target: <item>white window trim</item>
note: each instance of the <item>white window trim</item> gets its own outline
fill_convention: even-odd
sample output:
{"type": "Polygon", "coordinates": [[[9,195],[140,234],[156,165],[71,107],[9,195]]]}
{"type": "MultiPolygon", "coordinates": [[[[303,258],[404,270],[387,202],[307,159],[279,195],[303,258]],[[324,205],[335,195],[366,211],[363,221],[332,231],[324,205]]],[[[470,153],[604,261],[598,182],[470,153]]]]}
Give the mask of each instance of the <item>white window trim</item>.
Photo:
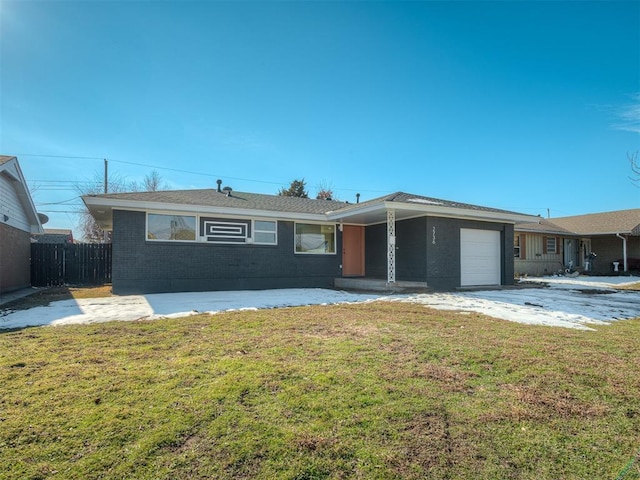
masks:
{"type": "Polygon", "coordinates": [[[274,220],[252,219],[252,230],[251,243],[257,245],[268,245],[273,246],[278,245],[278,221],[274,220]],[[258,242],[255,240],[256,236],[256,233],[265,233],[274,234],[274,242],[258,242]],[[262,222],[273,223],[275,227],[273,231],[267,230],[261,230],[256,228],[256,222],[262,222]]]}
{"type": "Polygon", "coordinates": [[[546,248],[547,254],[557,254],[559,253],[557,237],[550,236],[545,238],[546,244],[546,248]],[[549,241],[552,240],[553,242],[553,249],[549,248],[549,241]]]}
{"type": "Polygon", "coordinates": [[[294,254],[299,255],[337,255],[338,246],[337,243],[337,224],[329,222],[318,222],[303,221],[299,222],[294,222],[294,239],[293,246],[294,254]],[[296,244],[297,228],[296,228],[298,224],[311,225],[316,225],[333,226],[334,246],[334,252],[298,252],[296,249],[296,244]]]}
{"type": "MultiPolygon", "coordinates": [[[[191,212],[157,211],[144,211],[145,215],[145,241],[157,243],[160,242],[200,244],[231,245],[241,246],[245,245],[278,246],[278,220],[274,219],[250,218],[245,219],[250,223],[251,235],[239,236],[234,238],[244,238],[245,242],[207,241],[207,235],[200,236],[200,224],[201,218],[211,218],[211,215],[207,215],[195,214],[191,212]],[[195,218],[195,236],[194,240],[154,239],[148,238],[149,230],[149,215],[180,216],[195,218]],[[275,242],[255,242],[255,236],[256,231],[263,233],[275,234],[275,242]],[[273,223],[275,228],[274,231],[266,230],[256,230],[255,222],[264,222],[273,223]]],[[[229,218],[228,222],[222,216],[221,223],[226,223],[231,226],[236,225],[247,225],[247,223],[231,221],[234,220],[246,220],[241,217],[237,217],[229,218]]],[[[309,222],[299,222],[303,224],[309,222]]]]}

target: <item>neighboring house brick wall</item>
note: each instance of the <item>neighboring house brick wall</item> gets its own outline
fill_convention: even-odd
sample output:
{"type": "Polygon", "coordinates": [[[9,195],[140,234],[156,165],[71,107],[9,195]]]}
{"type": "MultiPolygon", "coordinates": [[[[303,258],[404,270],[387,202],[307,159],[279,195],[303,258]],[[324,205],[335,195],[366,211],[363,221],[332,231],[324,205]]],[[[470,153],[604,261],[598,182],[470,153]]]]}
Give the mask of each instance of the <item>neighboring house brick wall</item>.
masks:
{"type": "Polygon", "coordinates": [[[195,291],[314,287],[332,288],[334,278],[341,275],[341,235],[337,235],[336,255],[303,255],[294,253],[294,223],[289,221],[278,221],[278,246],[250,245],[228,245],[199,243],[155,242],[146,241],[145,212],[114,211],[113,252],[113,292],[119,294],[177,291],[195,291]]]}
{"type": "MultiPolygon", "coordinates": [[[[595,236],[591,238],[592,251],[596,253],[597,257],[593,264],[593,272],[599,274],[609,274],[613,272],[613,267],[612,262],[622,260],[623,256],[623,242],[620,238],[613,236],[595,236]]],[[[627,258],[640,259],[640,237],[628,237],[627,244],[627,258]]],[[[621,263],[619,267],[620,273],[624,269],[621,263]]]]}
{"type": "Polygon", "coordinates": [[[29,233],[2,223],[0,223],[0,292],[6,292],[30,286],[30,250],[31,246],[29,233]]]}

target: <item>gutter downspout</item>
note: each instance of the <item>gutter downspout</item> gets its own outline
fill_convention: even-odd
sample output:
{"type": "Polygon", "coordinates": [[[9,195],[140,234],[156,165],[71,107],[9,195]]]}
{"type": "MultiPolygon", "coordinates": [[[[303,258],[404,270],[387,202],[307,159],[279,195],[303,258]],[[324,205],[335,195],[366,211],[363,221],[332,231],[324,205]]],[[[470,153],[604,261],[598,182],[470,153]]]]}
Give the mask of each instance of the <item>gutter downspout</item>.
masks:
{"type": "Polygon", "coordinates": [[[628,268],[627,261],[627,238],[623,236],[618,233],[615,233],[617,237],[623,240],[623,264],[624,262],[623,271],[627,272],[628,268]]]}

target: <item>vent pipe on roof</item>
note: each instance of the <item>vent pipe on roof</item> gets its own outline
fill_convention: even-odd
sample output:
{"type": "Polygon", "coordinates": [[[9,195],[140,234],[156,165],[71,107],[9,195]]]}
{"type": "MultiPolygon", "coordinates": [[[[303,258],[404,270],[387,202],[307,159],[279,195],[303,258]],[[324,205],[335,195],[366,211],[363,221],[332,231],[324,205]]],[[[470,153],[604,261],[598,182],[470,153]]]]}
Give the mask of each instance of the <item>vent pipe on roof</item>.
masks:
{"type": "Polygon", "coordinates": [[[226,187],[223,187],[222,192],[226,194],[226,196],[230,197],[231,196],[232,188],[228,186],[224,186],[226,187]]]}
{"type": "Polygon", "coordinates": [[[217,192],[221,193],[222,190],[221,189],[222,180],[221,179],[217,179],[219,180],[216,180],[217,186],[217,192]]]}
{"type": "Polygon", "coordinates": [[[360,193],[356,193],[356,203],[359,203],[360,197],[360,193]]]}

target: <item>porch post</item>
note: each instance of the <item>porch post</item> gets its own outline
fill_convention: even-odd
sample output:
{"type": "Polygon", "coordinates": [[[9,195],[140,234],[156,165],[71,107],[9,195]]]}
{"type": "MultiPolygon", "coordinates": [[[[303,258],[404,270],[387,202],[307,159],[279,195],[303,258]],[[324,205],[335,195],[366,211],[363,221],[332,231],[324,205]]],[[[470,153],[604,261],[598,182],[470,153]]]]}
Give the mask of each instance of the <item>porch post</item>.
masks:
{"type": "Polygon", "coordinates": [[[387,283],[395,283],[396,279],[395,264],[395,248],[396,242],[395,219],[395,210],[389,208],[387,211],[387,283]]]}

